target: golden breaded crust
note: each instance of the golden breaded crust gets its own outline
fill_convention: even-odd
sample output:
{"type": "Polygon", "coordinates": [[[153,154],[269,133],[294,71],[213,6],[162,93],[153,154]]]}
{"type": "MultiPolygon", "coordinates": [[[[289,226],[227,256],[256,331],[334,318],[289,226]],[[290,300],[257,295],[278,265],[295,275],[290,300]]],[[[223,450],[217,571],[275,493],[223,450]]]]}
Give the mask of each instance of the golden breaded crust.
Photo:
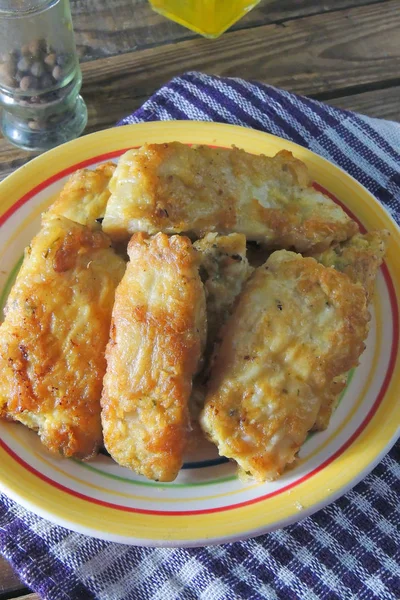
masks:
{"type": "Polygon", "coordinates": [[[198,420],[199,414],[203,407],[206,393],[206,381],[209,375],[210,361],[218,333],[230,314],[236,298],[239,294],[245,282],[250,276],[253,270],[246,257],[246,239],[244,235],[235,233],[224,236],[213,233],[209,233],[192,245],[199,254],[200,262],[200,273],[206,292],[207,326],[207,341],[202,363],[202,369],[193,382],[193,388],[190,400],[190,410],[192,425],[198,420]]]}
{"type": "Polygon", "coordinates": [[[316,420],[312,428],[312,431],[322,431],[327,429],[332,415],[336,407],[340,397],[347,384],[348,374],[347,372],[334,378],[331,383],[323,392],[320,397],[320,408],[317,415],[316,420]]]}
{"type": "Polygon", "coordinates": [[[7,301],[5,319],[0,328],[0,416],[18,421],[38,431],[42,442],[52,451],[68,457],[73,456],[87,458],[95,454],[101,444],[100,398],[105,365],[104,353],[108,337],[115,289],[124,272],[125,264],[110,247],[110,240],[101,232],[94,232],[65,218],[52,216],[44,219],[41,230],[26,251],[21,269],[7,301]]]}
{"type": "Polygon", "coordinates": [[[384,230],[370,232],[366,234],[359,234],[355,235],[342,244],[335,245],[322,253],[312,255],[317,261],[328,267],[332,267],[339,271],[347,274],[352,281],[360,283],[365,289],[369,302],[372,297],[377,272],[383,261],[389,237],[389,232],[384,230]]]}
{"type": "MultiPolygon", "coordinates": [[[[383,230],[362,234],[357,234],[345,242],[328,249],[322,253],[313,255],[316,260],[327,267],[332,267],[339,271],[344,273],[354,282],[362,285],[367,295],[367,302],[371,302],[377,272],[383,261],[389,236],[389,232],[383,230]]],[[[321,406],[313,430],[319,431],[327,428],[332,414],[336,406],[340,396],[346,385],[348,374],[345,373],[334,379],[330,388],[326,390],[321,400],[321,406]]]]}
{"type": "Polygon", "coordinates": [[[316,420],[322,396],[331,385],[333,379],[357,364],[368,330],[369,315],[364,291],[360,285],[352,283],[346,275],[318,264],[315,260],[287,251],[279,251],[272,254],[265,264],[256,270],[245,286],[232,315],[223,329],[221,346],[212,369],[208,395],[201,421],[203,429],[219,448],[220,454],[234,459],[243,470],[261,481],[276,478],[293,459],[316,420]]]}
{"type": "Polygon", "coordinates": [[[189,239],[179,236],[169,237],[161,233],[150,239],[146,234],[134,234],[127,248],[130,259],[124,278],[117,289],[109,342],[106,353],[107,365],[102,398],[102,420],[105,446],[116,462],[154,480],[169,481],[175,478],[181,466],[189,429],[188,402],[192,387],[192,378],[197,369],[206,336],[206,314],[204,289],[198,272],[199,258],[193,249],[189,239]]]}
{"type": "Polygon", "coordinates": [[[174,141],[174,143],[145,145],[138,150],[130,150],[121,157],[110,183],[111,196],[108,203],[103,224],[104,231],[114,240],[127,239],[135,231],[175,233],[185,233],[194,237],[202,237],[206,232],[230,233],[235,232],[245,234],[248,240],[259,241],[271,247],[294,248],[301,252],[313,249],[320,252],[335,241],[343,241],[358,231],[357,225],[331,199],[314,189],[311,185],[306,166],[286,151],[279,152],[274,158],[250,154],[238,149],[222,149],[203,146],[188,146],[174,141]]]}
{"type": "Polygon", "coordinates": [[[244,235],[234,233],[224,236],[213,233],[209,233],[193,244],[194,249],[200,254],[200,273],[206,290],[208,330],[207,335],[207,341],[208,353],[211,352],[219,330],[229,315],[235,300],[241,290],[244,283],[250,276],[253,270],[246,257],[246,239],[244,235]]]}
{"type": "Polygon", "coordinates": [[[114,163],[108,162],[98,166],[93,170],[85,169],[79,170],[72,174],[66,183],[59,196],[50,207],[47,214],[52,214],[65,217],[77,223],[88,226],[92,230],[101,230],[101,223],[98,221],[104,217],[106,206],[110,196],[108,185],[116,167],[114,163]]]}

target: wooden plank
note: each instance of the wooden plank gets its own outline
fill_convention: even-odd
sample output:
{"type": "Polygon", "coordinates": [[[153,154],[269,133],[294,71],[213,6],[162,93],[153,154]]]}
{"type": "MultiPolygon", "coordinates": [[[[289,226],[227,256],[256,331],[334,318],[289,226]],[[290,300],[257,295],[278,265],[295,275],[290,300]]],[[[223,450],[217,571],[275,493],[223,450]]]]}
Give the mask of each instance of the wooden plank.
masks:
{"type": "Polygon", "coordinates": [[[6,140],[0,135],[0,180],[3,179],[25,163],[30,161],[35,155],[15,147],[6,140]]]}
{"type": "Polygon", "coordinates": [[[330,100],[328,104],[341,108],[358,112],[368,116],[396,121],[400,122],[400,86],[396,86],[388,89],[370,91],[350,96],[340,97],[330,100]]]}
{"type": "MultiPolygon", "coordinates": [[[[368,92],[368,86],[394,87],[399,84],[398,63],[398,33],[400,25],[400,13],[397,0],[386,2],[384,12],[379,5],[366,6],[332,13],[304,18],[292,21],[285,27],[269,25],[243,31],[232,32],[215,41],[196,39],[84,63],[82,67],[84,80],[83,93],[89,109],[89,126],[86,133],[112,126],[116,121],[137,108],[157,89],[173,76],[188,69],[263,81],[299,93],[312,96],[322,94],[327,102],[332,98],[349,98],[347,107],[352,109],[351,94],[368,92]]],[[[0,140],[0,173],[4,176],[25,162],[31,155],[0,140]]],[[[364,110],[370,100],[371,116],[382,116],[382,110],[379,106],[379,93],[378,88],[375,95],[364,98],[364,110]]]]}
{"type": "Polygon", "coordinates": [[[399,81],[398,64],[398,33],[400,26],[400,13],[397,0],[385,3],[385,11],[378,5],[367,6],[331,13],[328,18],[323,14],[291,21],[285,26],[268,25],[229,33],[217,40],[194,39],[83,64],[84,96],[100,110],[109,112],[114,101],[119,105],[130,98],[132,109],[173,76],[188,70],[197,70],[218,75],[233,76],[262,81],[305,95],[324,93],[325,97],[347,95],[346,89],[391,81],[394,86],[399,81]]]}
{"type": "MultiPolygon", "coordinates": [[[[71,4],[78,50],[82,60],[87,60],[114,55],[153,46],[196,37],[195,33],[177,24],[154,12],[146,0],[80,0],[71,0],[71,4]]],[[[326,0],[320,3],[313,0],[262,0],[260,4],[251,11],[233,26],[232,30],[237,30],[296,19],[302,17],[339,10],[352,7],[385,2],[389,0],[326,0]]]]}
{"type": "Polygon", "coordinates": [[[9,564],[4,558],[0,556],[0,597],[6,597],[6,594],[10,594],[19,591],[22,593],[26,593],[27,589],[25,585],[21,582],[19,578],[14,572],[12,568],[9,564]]]}
{"type": "MultiPolygon", "coordinates": [[[[20,596],[18,596],[16,600],[41,600],[40,596],[38,594],[34,593],[31,593],[26,595],[20,596]]],[[[15,596],[12,596],[12,598],[15,598],[15,596]]]]}
{"type": "Polygon", "coordinates": [[[387,2],[389,0],[324,0],[324,2],[312,0],[261,0],[260,4],[246,15],[233,28],[239,29],[250,26],[251,27],[282,22],[303,17],[319,14],[324,14],[349,8],[359,7],[367,5],[387,2]]]}

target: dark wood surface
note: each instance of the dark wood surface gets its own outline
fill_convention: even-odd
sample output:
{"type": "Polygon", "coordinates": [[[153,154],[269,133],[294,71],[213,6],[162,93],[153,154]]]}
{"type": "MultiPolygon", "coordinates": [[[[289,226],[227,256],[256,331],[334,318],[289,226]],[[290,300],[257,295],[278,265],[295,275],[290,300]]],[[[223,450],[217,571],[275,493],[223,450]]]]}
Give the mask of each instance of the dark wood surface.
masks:
{"type": "MultiPolygon", "coordinates": [[[[204,39],[152,12],[145,0],[86,0],[73,0],[76,35],[82,61],[83,81],[82,91],[89,109],[88,132],[111,127],[118,119],[139,107],[156,89],[175,75],[188,70],[197,70],[218,75],[239,76],[262,81],[342,107],[372,116],[400,120],[400,104],[397,93],[400,82],[400,1],[396,0],[374,2],[365,0],[328,0],[321,2],[286,0],[262,2],[231,30],[215,41],[204,39]],[[90,18],[97,5],[100,17],[90,18]]],[[[0,136],[0,177],[4,177],[33,156],[13,147],[0,136]]]]}
{"type": "Polygon", "coordinates": [[[8,598],[21,595],[24,593],[28,593],[28,591],[23,585],[18,577],[14,573],[12,567],[8,564],[6,560],[0,557],[0,598],[8,598]]]}
{"type": "MultiPolygon", "coordinates": [[[[218,40],[207,40],[153,12],[145,0],[71,0],[77,46],[82,64],[83,82],[82,93],[88,105],[89,114],[88,133],[109,127],[122,117],[136,109],[159,87],[175,75],[188,70],[199,70],[211,74],[241,77],[258,80],[324,101],[329,104],[375,117],[400,121],[400,0],[264,0],[218,40]]],[[[0,559],[0,600],[18,597],[27,600],[38,600],[38,596],[26,589],[4,559],[0,559]]],[[[11,146],[0,135],[0,179],[30,159],[32,155],[11,146]]]]}

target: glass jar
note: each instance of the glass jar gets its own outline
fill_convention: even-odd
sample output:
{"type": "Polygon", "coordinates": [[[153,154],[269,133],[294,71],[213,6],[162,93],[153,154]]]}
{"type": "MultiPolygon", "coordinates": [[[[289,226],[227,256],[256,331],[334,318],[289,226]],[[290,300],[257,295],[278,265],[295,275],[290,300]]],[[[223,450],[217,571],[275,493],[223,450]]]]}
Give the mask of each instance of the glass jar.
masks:
{"type": "Polygon", "coordinates": [[[259,3],[261,0],[150,0],[150,3],[154,10],[188,28],[206,37],[215,38],[219,36],[259,3]]]}
{"type": "Polygon", "coordinates": [[[85,103],[79,94],[82,79],[74,39],[69,0],[0,0],[0,103],[2,107],[1,128],[5,137],[15,145],[28,150],[46,150],[81,135],[87,123],[87,111],[85,103]]]}

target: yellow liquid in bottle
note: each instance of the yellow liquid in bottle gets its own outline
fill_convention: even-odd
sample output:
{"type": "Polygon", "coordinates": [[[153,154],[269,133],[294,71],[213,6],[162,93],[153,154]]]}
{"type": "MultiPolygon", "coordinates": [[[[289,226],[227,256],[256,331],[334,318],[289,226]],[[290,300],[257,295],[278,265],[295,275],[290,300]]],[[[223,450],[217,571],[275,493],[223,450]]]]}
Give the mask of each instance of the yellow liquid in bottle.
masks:
{"type": "Polygon", "coordinates": [[[254,7],[258,4],[260,0],[150,0],[150,3],[154,10],[188,28],[206,37],[214,38],[219,36],[254,7]]]}

